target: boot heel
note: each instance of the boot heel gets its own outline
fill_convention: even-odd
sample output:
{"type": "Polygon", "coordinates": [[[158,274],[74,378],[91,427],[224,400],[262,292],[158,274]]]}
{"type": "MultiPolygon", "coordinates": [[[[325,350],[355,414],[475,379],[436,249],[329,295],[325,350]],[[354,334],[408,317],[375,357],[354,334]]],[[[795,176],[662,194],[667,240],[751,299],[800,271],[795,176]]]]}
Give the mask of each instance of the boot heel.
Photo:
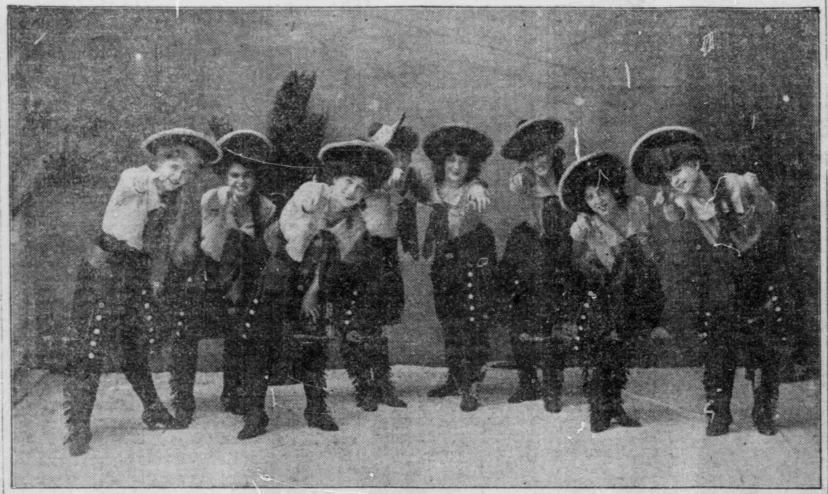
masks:
{"type": "Polygon", "coordinates": [[[144,410],[142,414],[142,420],[150,430],[155,430],[161,428],[173,428],[175,423],[175,419],[161,402],[157,402],[144,410]]]}

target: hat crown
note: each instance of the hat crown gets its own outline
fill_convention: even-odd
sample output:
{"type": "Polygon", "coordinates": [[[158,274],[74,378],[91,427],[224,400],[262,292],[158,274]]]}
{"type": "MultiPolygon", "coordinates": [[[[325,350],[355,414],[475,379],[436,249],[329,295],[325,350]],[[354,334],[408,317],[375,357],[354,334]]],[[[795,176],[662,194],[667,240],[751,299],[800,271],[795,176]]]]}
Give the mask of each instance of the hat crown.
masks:
{"type": "Polygon", "coordinates": [[[218,142],[219,147],[224,151],[228,158],[236,157],[252,161],[258,161],[266,163],[273,146],[269,140],[262,134],[252,130],[246,129],[231,132],[222,137],[218,142]]]}
{"type": "MultiPolygon", "coordinates": [[[[664,126],[649,131],[637,140],[630,150],[629,161],[634,174],[640,182],[650,185],[659,185],[664,183],[666,179],[664,172],[673,167],[675,163],[665,161],[664,156],[656,156],[654,151],[679,146],[686,147],[695,147],[698,155],[702,158],[704,171],[708,170],[709,166],[703,138],[699,133],[690,127],[678,126],[664,126]]],[[[674,153],[667,153],[669,157],[674,153]]]]}
{"type": "Polygon", "coordinates": [[[182,143],[192,147],[198,151],[202,156],[204,160],[202,165],[209,165],[218,162],[222,157],[222,151],[214,140],[207,135],[187,128],[172,128],[155,133],[146,138],[140,146],[150,155],[155,156],[159,145],[166,142],[173,142],[182,143]]]}
{"type": "Polygon", "coordinates": [[[562,139],[565,131],[564,125],[555,118],[541,118],[531,120],[525,119],[518,122],[517,128],[507,140],[501,149],[501,155],[507,159],[517,161],[527,161],[532,154],[555,144],[562,139]]]}
{"type": "Polygon", "coordinates": [[[450,151],[461,151],[466,154],[468,158],[476,158],[483,162],[490,157],[493,151],[493,141],[487,135],[464,123],[456,123],[441,126],[429,133],[423,141],[423,150],[432,162],[439,161],[450,151]]]}
{"type": "Polygon", "coordinates": [[[328,172],[341,173],[346,170],[348,175],[355,175],[366,179],[371,189],[375,189],[385,180],[389,177],[394,164],[394,155],[389,149],[374,142],[358,140],[329,143],[321,148],[318,157],[328,172]]]}
{"type": "Polygon", "coordinates": [[[622,160],[617,156],[607,152],[600,151],[585,156],[569,165],[560,180],[559,187],[559,198],[562,206],[566,209],[578,212],[588,212],[589,210],[584,199],[584,193],[587,186],[614,188],[623,188],[626,181],[626,169],[622,160]]]}

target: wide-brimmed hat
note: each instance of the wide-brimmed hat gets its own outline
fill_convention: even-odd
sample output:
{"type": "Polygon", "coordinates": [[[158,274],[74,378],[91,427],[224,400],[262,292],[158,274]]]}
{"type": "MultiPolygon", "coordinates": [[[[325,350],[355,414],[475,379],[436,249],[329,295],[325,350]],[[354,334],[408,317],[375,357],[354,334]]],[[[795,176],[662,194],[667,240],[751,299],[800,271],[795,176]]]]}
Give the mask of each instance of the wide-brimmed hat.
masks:
{"type": "Polygon", "coordinates": [[[388,125],[378,122],[374,122],[370,125],[368,130],[369,140],[386,147],[393,151],[400,151],[410,153],[414,151],[419,143],[419,135],[409,127],[401,126],[405,118],[405,113],[401,117],[394,125],[388,125]]]}
{"type": "Polygon", "coordinates": [[[330,143],[322,147],[318,155],[323,164],[324,174],[333,177],[347,175],[364,178],[369,189],[374,190],[378,188],[390,177],[395,158],[392,152],[387,148],[376,143],[359,140],[330,143]]]}
{"type": "Polygon", "coordinates": [[[222,176],[228,167],[235,163],[240,164],[255,171],[259,171],[275,165],[269,161],[273,147],[271,142],[261,133],[251,130],[237,130],[224,135],[216,142],[223,153],[223,158],[213,165],[214,172],[222,176]]]}
{"type": "Polygon", "coordinates": [[[565,131],[564,125],[560,121],[550,118],[545,119],[523,120],[519,122],[516,130],[508,139],[501,149],[501,154],[505,159],[519,161],[527,161],[532,154],[560,141],[565,131]]]}
{"type": "Polygon", "coordinates": [[[192,147],[198,151],[203,157],[202,167],[214,164],[222,158],[222,152],[213,139],[205,134],[185,128],[173,128],[153,134],[144,140],[141,145],[144,150],[151,155],[155,156],[159,145],[174,143],[183,143],[192,147]]]}
{"type": "Polygon", "coordinates": [[[705,174],[709,172],[710,167],[702,136],[692,128],[680,126],[666,126],[651,130],[638,139],[631,149],[629,159],[633,173],[640,182],[650,185],[661,185],[667,183],[667,178],[665,173],[679,166],[681,162],[698,158],[701,162],[701,169],[705,174]]]}
{"type": "Polygon", "coordinates": [[[440,126],[427,135],[423,142],[423,150],[432,163],[438,164],[453,152],[470,159],[475,159],[481,162],[485,161],[493,153],[493,143],[491,139],[481,132],[465,124],[460,123],[440,126]]]}
{"type": "Polygon", "coordinates": [[[559,198],[562,206],[570,211],[592,213],[591,209],[586,202],[584,195],[587,186],[606,187],[610,189],[623,188],[626,180],[626,171],[622,159],[613,154],[605,152],[596,152],[577,160],[568,166],[561,178],[559,184],[559,198]]]}

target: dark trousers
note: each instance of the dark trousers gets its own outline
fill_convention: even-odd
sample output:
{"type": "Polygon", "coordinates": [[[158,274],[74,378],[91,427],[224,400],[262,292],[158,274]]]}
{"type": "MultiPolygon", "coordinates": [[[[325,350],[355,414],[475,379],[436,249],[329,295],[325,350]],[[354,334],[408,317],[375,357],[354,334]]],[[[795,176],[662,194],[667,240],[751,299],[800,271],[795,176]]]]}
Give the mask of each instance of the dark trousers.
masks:
{"type": "Polygon", "coordinates": [[[67,373],[64,390],[67,400],[67,413],[70,422],[89,425],[100,377],[105,360],[115,352],[116,346],[120,347],[121,369],[146,409],[159,401],[149,365],[149,353],[160,341],[155,308],[147,281],[146,264],[143,259],[112,255],[103,270],[97,270],[84,261],[79,269],[71,317],[74,333],[66,369],[67,373]]]}
{"type": "Polygon", "coordinates": [[[703,359],[705,368],[703,382],[710,408],[728,414],[740,352],[743,352],[748,373],[752,377],[759,371],[758,379],[753,379],[755,399],[776,401],[780,382],[781,349],[786,347],[788,320],[793,305],[786,292],[784,280],[779,280],[774,260],[761,255],[762,250],[737,256],[726,250],[709,248],[706,254],[704,267],[701,271],[699,287],[700,313],[699,334],[704,344],[703,359]]]}

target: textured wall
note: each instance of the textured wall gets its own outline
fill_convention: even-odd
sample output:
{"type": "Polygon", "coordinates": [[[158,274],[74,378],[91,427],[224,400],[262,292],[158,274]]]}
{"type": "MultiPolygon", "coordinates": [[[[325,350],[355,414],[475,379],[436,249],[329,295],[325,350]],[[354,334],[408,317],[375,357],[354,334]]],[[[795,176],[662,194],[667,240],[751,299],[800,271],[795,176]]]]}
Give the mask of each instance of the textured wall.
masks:
{"type": "MultiPolygon", "coordinates": [[[[312,108],[330,115],[327,141],[363,135],[372,120],[393,121],[403,110],[421,135],[442,123],[461,121],[477,126],[502,145],[519,119],[546,115],[558,117],[568,128],[561,145],[574,158],[576,126],[582,155],[602,148],[625,157],[636,138],[653,127],[669,124],[692,125],[708,137],[724,169],[756,171],[783,207],[794,275],[801,281],[800,303],[810,332],[818,335],[819,198],[818,147],[818,16],[816,10],[606,9],[181,9],[97,9],[11,8],[10,13],[10,159],[21,250],[14,250],[13,286],[31,283],[34,295],[16,299],[12,315],[16,347],[45,336],[60,337],[71,292],[74,265],[85,241],[95,232],[120,169],[143,163],[137,144],[150,132],[175,125],[205,130],[209,116],[223,113],[236,128],[263,129],[270,103],[284,76],[293,68],[318,73],[312,108]],[[702,52],[703,38],[712,32],[712,51],[702,52]],[[52,156],[45,166],[31,166],[47,154],[52,156]]],[[[443,343],[434,317],[425,262],[404,262],[410,299],[404,323],[390,332],[396,362],[440,363],[443,343]]],[[[682,268],[683,234],[666,236],[663,222],[656,222],[655,233],[666,255],[661,265],[669,300],[663,323],[675,338],[659,351],[664,363],[694,361],[696,336],[688,323],[687,283],[682,268]]],[[[526,204],[509,193],[505,183],[514,165],[494,156],[483,171],[495,201],[487,216],[502,249],[508,231],[527,216],[526,204]]],[[[503,333],[494,334],[498,358],[509,356],[503,333]]],[[[652,197],[654,191],[630,180],[630,192],[652,197]]],[[[43,346],[40,362],[55,360],[43,346]]],[[[427,166],[419,150],[414,159],[427,166]]]]}

